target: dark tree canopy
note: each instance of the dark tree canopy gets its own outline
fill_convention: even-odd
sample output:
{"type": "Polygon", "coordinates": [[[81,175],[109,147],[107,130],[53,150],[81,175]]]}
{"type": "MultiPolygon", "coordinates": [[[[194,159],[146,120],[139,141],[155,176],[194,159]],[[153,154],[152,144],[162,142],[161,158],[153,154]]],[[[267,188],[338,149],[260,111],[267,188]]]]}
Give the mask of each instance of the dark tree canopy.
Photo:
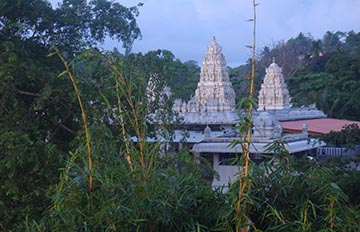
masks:
{"type": "Polygon", "coordinates": [[[167,85],[171,87],[172,93],[174,98],[180,98],[184,100],[189,100],[192,94],[194,94],[200,75],[200,68],[195,61],[188,61],[183,63],[179,59],[175,59],[175,57],[173,53],[167,50],[158,49],[154,51],[150,51],[144,54],[140,53],[134,54],[130,54],[128,57],[128,65],[133,72],[132,75],[136,76],[141,77],[145,80],[149,79],[150,75],[156,73],[160,75],[162,79],[167,85]]]}
{"type": "MultiPolygon", "coordinates": [[[[7,231],[13,230],[29,216],[29,220],[39,218],[43,210],[47,208],[49,203],[49,192],[58,181],[60,170],[67,160],[75,138],[81,135],[80,111],[71,84],[67,76],[58,76],[64,71],[64,66],[56,56],[48,57],[52,45],[56,46],[69,59],[82,59],[78,55],[83,50],[94,46],[108,37],[119,40],[128,53],[131,49],[132,44],[141,34],[135,19],[139,13],[137,7],[125,7],[115,1],[101,0],[65,0],[54,9],[47,0],[2,0],[0,5],[0,161],[1,186],[0,191],[0,231],[7,231]]],[[[107,80],[98,79],[97,70],[98,61],[93,61],[91,68],[80,64],[73,63],[73,68],[83,72],[78,81],[83,97],[86,102],[100,98],[100,93],[110,89],[107,80]]],[[[90,124],[98,119],[98,111],[94,111],[91,115],[90,124]]]]}
{"type": "MultiPolygon", "coordinates": [[[[31,128],[38,124],[37,132],[42,139],[47,138],[62,143],[69,140],[62,133],[75,135],[77,129],[76,114],[78,110],[66,78],[56,76],[64,70],[63,66],[56,57],[48,57],[50,45],[54,45],[69,58],[76,54],[81,50],[102,41],[108,36],[123,42],[123,46],[129,51],[134,40],[140,36],[140,31],[136,22],[136,17],[139,13],[137,7],[127,8],[113,1],[101,0],[65,0],[54,10],[47,0],[5,0],[0,3],[0,72],[1,78],[0,82],[1,120],[4,124],[4,128],[31,128]]],[[[89,86],[90,80],[82,79],[85,86],[89,86]]]]}
{"type": "Polygon", "coordinates": [[[140,30],[136,22],[136,17],[140,14],[136,6],[127,8],[117,2],[105,0],[93,0],[89,1],[83,0],[65,0],[59,4],[57,8],[53,9],[48,1],[44,0],[4,0],[0,5],[0,28],[3,36],[8,39],[17,35],[24,40],[30,40],[47,45],[50,43],[68,51],[84,48],[95,45],[99,42],[103,42],[107,36],[118,41],[123,43],[123,47],[129,52],[134,41],[141,36],[140,30]]]}

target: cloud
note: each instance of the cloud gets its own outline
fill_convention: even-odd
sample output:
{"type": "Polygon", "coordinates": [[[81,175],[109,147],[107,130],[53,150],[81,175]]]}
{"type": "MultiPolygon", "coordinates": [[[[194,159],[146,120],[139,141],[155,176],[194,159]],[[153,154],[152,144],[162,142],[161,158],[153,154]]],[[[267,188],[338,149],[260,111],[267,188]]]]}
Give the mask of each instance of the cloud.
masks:
{"type": "MultiPolygon", "coordinates": [[[[197,60],[200,65],[208,46],[214,34],[217,38],[218,42],[222,45],[224,54],[230,66],[236,66],[246,62],[251,55],[250,50],[244,47],[252,43],[253,24],[245,21],[253,16],[252,0],[241,1],[237,0],[143,0],[136,1],[131,0],[115,0],[127,6],[135,5],[140,1],[145,4],[140,9],[140,15],[137,20],[143,35],[143,40],[134,42],[134,51],[140,51],[144,53],[150,50],[161,49],[171,50],[175,56],[183,61],[190,60],[197,60]]],[[[301,32],[310,33],[319,40],[327,31],[348,31],[353,30],[360,33],[360,0],[278,0],[274,1],[266,0],[256,0],[260,4],[257,8],[257,48],[272,45],[279,41],[285,41],[296,36],[301,32]]],[[[108,42],[106,47],[111,48],[119,45],[114,42],[108,42]]]]}

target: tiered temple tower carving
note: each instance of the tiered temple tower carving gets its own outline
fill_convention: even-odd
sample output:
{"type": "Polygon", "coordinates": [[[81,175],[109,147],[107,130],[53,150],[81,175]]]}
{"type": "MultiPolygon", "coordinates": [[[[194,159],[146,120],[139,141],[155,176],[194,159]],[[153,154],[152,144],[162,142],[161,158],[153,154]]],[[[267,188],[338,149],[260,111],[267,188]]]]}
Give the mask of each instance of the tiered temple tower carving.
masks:
{"type": "Polygon", "coordinates": [[[273,110],[290,109],[289,94],[286,83],[284,82],[284,78],[282,73],[282,69],[274,62],[266,69],[266,74],[264,78],[263,84],[261,85],[261,89],[259,93],[259,106],[258,110],[273,110]]]}
{"type": "Polygon", "coordinates": [[[235,93],[230,82],[224,55],[222,53],[222,48],[216,41],[214,36],[213,40],[207,49],[207,52],[203,60],[200,76],[200,80],[197,87],[194,97],[187,103],[183,102],[178,99],[174,102],[173,111],[181,113],[199,113],[224,112],[236,111],[235,98],[235,93]]]}

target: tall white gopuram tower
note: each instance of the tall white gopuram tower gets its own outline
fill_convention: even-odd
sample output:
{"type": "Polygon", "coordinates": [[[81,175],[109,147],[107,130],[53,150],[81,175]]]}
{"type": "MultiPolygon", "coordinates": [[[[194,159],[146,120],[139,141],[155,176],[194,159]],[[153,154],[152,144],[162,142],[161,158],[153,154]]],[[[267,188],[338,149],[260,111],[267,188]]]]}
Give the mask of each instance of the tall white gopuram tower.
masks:
{"type": "Polygon", "coordinates": [[[217,43],[215,37],[213,37],[213,41],[208,47],[207,52],[203,60],[200,76],[200,81],[195,92],[195,101],[200,104],[200,110],[204,110],[208,112],[214,112],[235,111],[235,93],[230,82],[226,64],[225,58],[222,52],[221,46],[217,43]]]}
{"type": "Polygon", "coordinates": [[[261,86],[261,89],[259,93],[259,106],[258,110],[276,110],[289,109],[290,107],[289,96],[289,92],[286,83],[284,82],[284,78],[282,73],[282,69],[276,64],[273,59],[273,63],[266,69],[266,74],[264,78],[263,83],[261,86]]]}
{"type": "Polygon", "coordinates": [[[232,124],[237,118],[235,99],[235,92],[230,81],[226,63],[224,55],[222,53],[222,48],[216,41],[215,36],[207,49],[207,52],[203,60],[200,76],[200,80],[195,91],[195,96],[192,97],[189,102],[182,102],[181,99],[176,99],[172,110],[181,114],[184,118],[185,123],[214,124],[232,124]]]}

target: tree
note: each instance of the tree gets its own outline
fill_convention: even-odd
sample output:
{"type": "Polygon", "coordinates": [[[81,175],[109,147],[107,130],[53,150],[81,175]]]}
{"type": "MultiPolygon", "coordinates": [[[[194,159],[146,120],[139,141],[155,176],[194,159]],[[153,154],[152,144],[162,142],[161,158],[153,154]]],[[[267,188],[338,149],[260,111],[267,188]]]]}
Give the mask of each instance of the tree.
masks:
{"type": "MultiPolygon", "coordinates": [[[[112,125],[92,123],[90,127],[92,168],[86,157],[87,149],[83,142],[84,136],[79,133],[76,146],[63,170],[61,178],[55,192],[52,196],[52,206],[44,213],[44,217],[36,223],[29,222],[25,225],[35,229],[56,231],[71,230],[101,230],[152,231],[186,231],[193,230],[197,227],[210,230],[216,225],[219,212],[224,212],[218,209],[227,208],[223,198],[217,198],[218,192],[214,192],[203,176],[203,172],[214,173],[205,165],[198,165],[186,149],[174,156],[162,156],[163,140],[156,140],[152,143],[148,143],[149,128],[147,122],[149,104],[145,94],[139,90],[144,83],[142,79],[123,75],[122,60],[117,60],[112,57],[97,53],[87,53],[87,57],[91,58],[95,55],[101,61],[100,65],[105,71],[96,73],[103,75],[101,79],[113,79],[115,83],[112,93],[116,101],[116,105],[104,93],[103,102],[107,105],[116,106],[115,115],[115,121],[112,125]],[[88,176],[93,176],[95,181],[92,186],[88,176]],[[131,140],[129,136],[135,136],[137,141],[131,140]],[[118,130],[112,130],[113,124],[118,130]]],[[[75,66],[65,72],[73,79],[79,80],[75,66]]],[[[97,110],[95,107],[89,110],[97,110]]],[[[161,95],[157,93],[155,97],[161,95]]]]}
{"type": "Polygon", "coordinates": [[[335,80],[334,76],[327,73],[320,73],[316,74],[301,75],[290,77],[288,80],[289,91],[290,91],[295,106],[299,107],[304,105],[308,105],[316,103],[317,107],[322,110],[330,114],[335,106],[336,102],[334,98],[329,96],[329,95],[335,88],[334,84],[335,80]]]}
{"type": "MultiPolygon", "coordinates": [[[[93,46],[108,36],[122,42],[127,52],[129,52],[133,41],[141,35],[135,19],[139,12],[136,7],[127,8],[115,2],[103,0],[94,1],[76,0],[65,0],[54,10],[47,0],[5,0],[0,2],[0,113],[1,179],[2,185],[0,190],[1,202],[1,230],[13,230],[28,217],[28,220],[37,219],[49,203],[47,196],[58,179],[59,169],[69,157],[69,152],[81,127],[79,109],[71,86],[68,79],[60,75],[64,71],[63,65],[57,57],[48,57],[52,45],[58,46],[67,58],[72,58],[78,55],[80,50],[93,46]],[[18,176],[27,177],[25,182],[18,176]]],[[[107,107],[100,105],[95,106],[90,104],[110,92],[113,86],[110,81],[97,79],[99,70],[94,66],[90,68],[82,65],[78,56],[78,62],[71,64],[78,72],[83,71],[93,75],[84,76],[78,81],[88,107],[98,109],[91,115],[90,122],[99,122],[102,110],[107,107]]]]}
{"type": "Polygon", "coordinates": [[[339,187],[340,179],[334,175],[332,170],[320,164],[306,160],[294,160],[293,157],[288,156],[288,160],[281,165],[281,158],[277,158],[280,164],[266,163],[256,166],[252,178],[252,193],[253,191],[252,199],[259,199],[260,201],[253,204],[252,218],[253,218],[254,227],[263,231],[336,231],[340,230],[351,231],[355,231],[359,228],[354,221],[358,220],[359,214],[353,206],[345,192],[339,187]]]}
{"type": "MultiPolygon", "coordinates": [[[[229,72],[230,80],[231,81],[236,94],[237,102],[240,102],[242,98],[246,97],[248,95],[248,91],[250,86],[251,66],[251,60],[248,60],[246,64],[235,68],[230,68],[229,72]]],[[[266,64],[262,63],[261,61],[255,60],[256,64],[255,68],[254,93],[254,97],[258,97],[257,96],[261,87],[262,80],[265,74],[265,68],[267,67],[266,64]]]]}
{"type": "Polygon", "coordinates": [[[342,43],[341,41],[345,34],[344,32],[339,32],[339,31],[334,33],[329,31],[327,31],[323,37],[323,39],[324,51],[327,53],[331,53],[335,52],[340,51],[341,47],[342,47],[342,43]]]}
{"type": "MultiPolygon", "coordinates": [[[[1,97],[3,103],[1,109],[2,119],[6,118],[8,122],[2,121],[10,128],[13,122],[18,124],[25,115],[29,123],[33,119],[40,130],[41,138],[49,137],[55,141],[60,139],[59,144],[64,143],[61,139],[69,137],[64,134],[74,135],[77,129],[77,122],[73,115],[78,111],[77,107],[73,107],[74,100],[66,84],[67,79],[56,77],[62,70],[62,66],[57,58],[46,58],[50,44],[58,46],[67,52],[67,56],[74,53],[76,49],[80,49],[102,40],[108,35],[123,41],[125,47],[130,48],[133,41],[141,34],[134,18],[139,14],[136,7],[126,8],[117,3],[102,0],[89,2],[82,0],[66,0],[56,9],[52,9],[48,1],[38,0],[32,0],[30,5],[28,1],[18,0],[16,4],[12,1],[4,1],[0,6],[0,11],[4,13],[0,19],[1,25],[0,44],[1,54],[0,61],[2,78],[1,83],[1,97]],[[60,137],[55,135],[60,133],[60,137]]],[[[92,81],[88,80],[83,82],[88,85],[92,81]]],[[[27,124],[21,126],[27,129],[27,124]]]]}
{"type": "Polygon", "coordinates": [[[170,86],[174,98],[180,98],[184,100],[188,100],[191,96],[196,88],[199,78],[200,68],[195,61],[188,61],[183,63],[174,56],[170,51],[158,49],[154,51],[150,51],[145,54],[140,53],[134,54],[130,54],[126,62],[127,66],[130,70],[129,71],[128,76],[135,76],[148,80],[151,75],[155,73],[159,75],[166,84],[170,86]]]}
{"type": "Polygon", "coordinates": [[[141,35],[135,19],[139,14],[137,7],[133,7],[127,8],[115,2],[106,0],[93,0],[89,1],[83,0],[64,0],[57,9],[52,9],[50,3],[45,0],[18,0],[15,2],[11,0],[5,0],[0,6],[0,12],[3,12],[0,22],[2,32],[8,38],[18,36],[24,40],[29,40],[37,42],[44,45],[52,44],[71,54],[77,50],[94,45],[98,42],[102,42],[108,36],[121,42],[127,53],[131,50],[132,43],[141,35]]]}
{"type": "Polygon", "coordinates": [[[5,231],[14,230],[22,224],[26,218],[39,220],[42,213],[47,209],[50,202],[48,195],[51,191],[53,187],[58,181],[59,174],[58,171],[63,165],[64,161],[63,156],[56,146],[39,140],[35,141],[27,134],[20,131],[8,131],[0,129],[0,193],[0,230],[5,231]]]}
{"type": "Polygon", "coordinates": [[[347,33],[347,36],[345,42],[345,48],[350,55],[359,55],[360,53],[360,45],[359,47],[360,41],[360,33],[356,33],[353,31],[351,31],[347,33]]]}

